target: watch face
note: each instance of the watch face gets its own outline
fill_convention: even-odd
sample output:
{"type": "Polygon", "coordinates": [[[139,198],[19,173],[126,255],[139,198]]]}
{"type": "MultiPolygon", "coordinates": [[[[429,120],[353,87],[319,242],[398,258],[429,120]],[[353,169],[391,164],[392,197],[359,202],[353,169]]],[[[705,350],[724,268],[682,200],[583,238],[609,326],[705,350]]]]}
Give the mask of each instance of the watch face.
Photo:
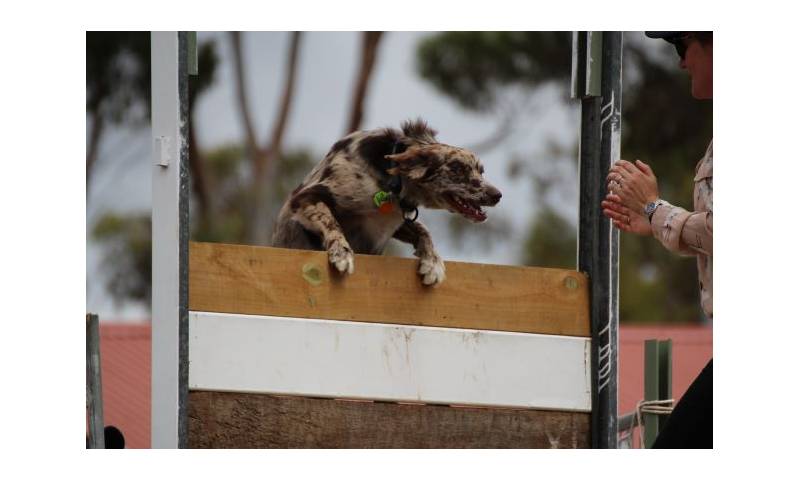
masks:
{"type": "Polygon", "coordinates": [[[651,202],[645,205],[645,213],[649,215],[649,214],[653,212],[656,206],[656,202],[651,202]]]}

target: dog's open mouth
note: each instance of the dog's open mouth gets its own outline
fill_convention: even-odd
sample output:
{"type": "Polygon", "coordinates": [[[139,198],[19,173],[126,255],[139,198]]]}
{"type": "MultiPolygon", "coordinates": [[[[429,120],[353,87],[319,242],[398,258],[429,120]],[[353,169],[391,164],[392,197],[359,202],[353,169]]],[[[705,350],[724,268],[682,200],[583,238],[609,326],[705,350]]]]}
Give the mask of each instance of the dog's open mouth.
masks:
{"type": "Polygon", "coordinates": [[[487,215],[483,210],[480,205],[451,194],[444,195],[448,202],[456,211],[474,222],[482,222],[487,219],[487,215]]]}

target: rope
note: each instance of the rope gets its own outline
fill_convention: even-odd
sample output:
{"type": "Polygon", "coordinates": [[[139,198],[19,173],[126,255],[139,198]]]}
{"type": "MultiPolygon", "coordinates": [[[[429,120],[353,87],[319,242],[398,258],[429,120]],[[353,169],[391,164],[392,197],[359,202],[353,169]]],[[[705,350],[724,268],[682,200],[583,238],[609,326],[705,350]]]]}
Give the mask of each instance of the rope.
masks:
{"type": "Polygon", "coordinates": [[[674,408],[674,399],[667,399],[665,400],[658,400],[646,401],[642,400],[637,403],[636,408],[632,414],[635,418],[631,421],[631,425],[622,432],[623,434],[619,440],[621,443],[627,441],[633,435],[633,431],[638,425],[639,429],[640,448],[644,448],[643,429],[642,414],[668,415],[671,414],[674,408]]]}
{"type": "Polygon", "coordinates": [[[656,400],[646,401],[642,400],[637,403],[636,412],[637,423],[639,427],[640,448],[644,448],[643,428],[643,424],[641,416],[645,414],[668,415],[672,413],[674,406],[674,399],[668,399],[664,400],[656,400]]]}

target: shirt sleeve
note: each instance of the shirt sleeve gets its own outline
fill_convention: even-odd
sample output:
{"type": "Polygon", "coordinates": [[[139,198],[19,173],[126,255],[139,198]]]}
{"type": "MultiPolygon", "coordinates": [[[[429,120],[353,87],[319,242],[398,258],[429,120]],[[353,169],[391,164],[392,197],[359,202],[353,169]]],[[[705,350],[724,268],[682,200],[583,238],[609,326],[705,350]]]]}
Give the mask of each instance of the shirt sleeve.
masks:
{"type": "Polygon", "coordinates": [[[654,236],[669,250],[684,255],[690,256],[700,254],[713,255],[713,211],[691,212],[665,202],[654,211],[651,223],[651,228],[654,236]]]}

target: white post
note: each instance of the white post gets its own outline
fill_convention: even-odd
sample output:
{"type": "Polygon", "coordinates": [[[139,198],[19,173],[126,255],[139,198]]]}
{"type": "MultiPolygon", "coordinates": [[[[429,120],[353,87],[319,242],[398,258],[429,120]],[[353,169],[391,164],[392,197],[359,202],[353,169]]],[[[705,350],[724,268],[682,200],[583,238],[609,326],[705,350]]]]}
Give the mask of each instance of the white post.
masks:
{"type": "Polygon", "coordinates": [[[151,381],[151,448],[179,448],[185,446],[185,395],[187,367],[186,360],[187,319],[186,302],[188,295],[187,279],[188,209],[186,202],[186,104],[186,37],[184,33],[172,32],[152,32],[151,38],[153,159],[152,164],[152,348],[151,381]]]}

